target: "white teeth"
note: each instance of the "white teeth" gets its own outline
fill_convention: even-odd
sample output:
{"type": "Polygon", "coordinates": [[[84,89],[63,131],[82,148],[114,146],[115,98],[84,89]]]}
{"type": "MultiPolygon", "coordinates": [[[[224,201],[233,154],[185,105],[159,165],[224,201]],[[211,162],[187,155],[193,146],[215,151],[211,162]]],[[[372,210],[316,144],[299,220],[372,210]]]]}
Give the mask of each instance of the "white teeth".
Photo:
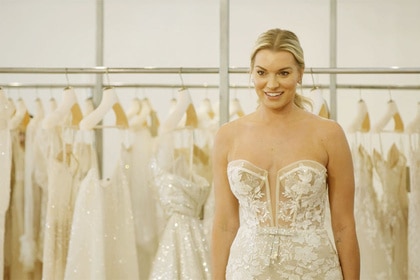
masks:
{"type": "Polygon", "coordinates": [[[273,97],[280,96],[280,93],[266,93],[268,96],[273,97]]]}

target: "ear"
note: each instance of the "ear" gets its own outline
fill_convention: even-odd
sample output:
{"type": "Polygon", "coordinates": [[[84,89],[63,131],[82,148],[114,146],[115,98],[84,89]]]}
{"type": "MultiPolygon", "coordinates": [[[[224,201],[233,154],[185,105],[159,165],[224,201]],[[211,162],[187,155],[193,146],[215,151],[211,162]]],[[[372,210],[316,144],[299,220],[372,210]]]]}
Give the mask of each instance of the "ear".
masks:
{"type": "Polygon", "coordinates": [[[300,72],[299,75],[298,83],[301,84],[302,84],[302,81],[304,72],[304,68],[303,68],[298,72],[300,72]]]}

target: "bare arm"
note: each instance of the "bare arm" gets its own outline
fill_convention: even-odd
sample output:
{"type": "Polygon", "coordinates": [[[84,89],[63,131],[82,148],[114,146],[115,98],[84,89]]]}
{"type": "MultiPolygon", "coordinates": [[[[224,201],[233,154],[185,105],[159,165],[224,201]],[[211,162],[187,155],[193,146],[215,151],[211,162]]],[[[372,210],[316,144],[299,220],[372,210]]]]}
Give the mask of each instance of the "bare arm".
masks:
{"type": "Polygon", "coordinates": [[[213,150],[213,180],[215,195],[215,210],[212,234],[211,250],[212,264],[212,272],[214,280],[224,280],[225,278],[226,267],[230,251],[230,247],[236,235],[239,225],[238,202],[235,196],[232,194],[227,177],[227,170],[229,143],[229,130],[222,126],[218,133],[217,133],[213,150]]]}
{"type": "Polygon", "coordinates": [[[336,246],[343,274],[345,280],[355,280],[360,278],[360,256],[356,232],[354,213],[354,172],[351,152],[345,135],[341,127],[337,124],[333,124],[328,135],[327,143],[328,161],[328,180],[332,227],[336,246]]]}

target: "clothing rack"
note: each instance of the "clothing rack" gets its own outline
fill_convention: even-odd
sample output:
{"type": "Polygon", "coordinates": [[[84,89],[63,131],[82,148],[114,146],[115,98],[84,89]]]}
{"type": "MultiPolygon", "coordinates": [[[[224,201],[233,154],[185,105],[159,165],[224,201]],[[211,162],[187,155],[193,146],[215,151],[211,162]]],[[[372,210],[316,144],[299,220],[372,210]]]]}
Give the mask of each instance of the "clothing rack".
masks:
{"type": "MultiPolygon", "coordinates": [[[[104,84],[104,86],[109,86],[117,88],[183,88],[181,87],[197,89],[203,88],[206,89],[217,89],[221,86],[213,84],[158,84],[136,83],[124,83],[117,82],[104,84]]],[[[386,85],[370,84],[337,84],[337,89],[360,89],[397,90],[420,90],[420,85],[402,85],[390,84],[386,85]]],[[[7,88],[35,88],[37,89],[42,88],[46,89],[51,88],[65,88],[69,84],[55,83],[46,83],[42,84],[34,83],[11,83],[1,84],[0,82],[0,87],[7,88]]],[[[251,85],[246,85],[233,84],[229,85],[229,89],[249,89],[254,87],[251,85]]],[[[78,88],[94,88],[95,84],[83,84],[79,83],[75,84],[71,83],[71,87],[78,88]]],[[[328,89],[330,85],[324,84],[317,84],[316,87],[322,89],[328,89]]],[[[310,89],[314,87],[313,85],[302,85],[302,88],[310,89]]]]}
{"type": "MultiPolygon", "coordinates": [[[[182,74],[219,74],[220,78],[220,86],[217,86],[221,89],[220,96],[220,123],[228,121],[229,88],[239,88],[244,86],[233,86],[229,85],[229,76],[226,76],[225,70],[229,74],[249,74],[249,67],[232,67],[225,69],[215,67],[130,67],[132,68],[96,66],[98,67],[91,67],[82,68],[74,67],[0,67],[0,74],[96,74],[100,77],[95,85],[96,96],[94,96],[94,101],[98,102],[99,91],[104,85],[102,77],[103,74],[179,74],[182,82],[182,74]]],[[[419,89],[416,85],[407,86],[387,85],[340,85],[336,83],[336,74],[420,74],[420,67],[392,67],[360,68],[315,67],[306,68],[304,72],[308,74],[326,74],[330,75],[330,83],[328,87],[330,91],[330,96],[331,118],[336,120],[336,88],[347,88],[360,89],[364,88],[373,89],[419,89]]],[[[158,85],[122,84],[120,83],[113,86],[126,87],[168,87],[187,86],[185,85],[158,85]]],[[[191,88],[196,87],[206,87],[202,86],[189,85],[191,88]]],[[[323,88],[328,88],[324,84],[323,88]]],[[[247,84],[245,87],[250,88],[247,84]]]]}
{"type": "MultiPolygon", "coordinates": [[[[208,74],[219,74],[219,67],[130,67],[126,68],[118,67],[109,67],[99,66],[97,67],[90,67],[84,68],[70,67],[66,68],[62,67],[0,67],[0,74],[90,74],[158,74],[197,74],[201,73],[208,74]]],[[[306,68],[304,72],[312,74],[420,74],[420,67],[382,67],[360,68],[346,67],[340,68],[318,67],[314,68],[306,68]]],[[[244,74],[249,73],[249,67],[230,67],[227,71],[231,74],[244,74]]]]}
{"type": "MultiPolygon", "coordinates": [[[[219,102],[220,122],[221,124],[228,121],[229,115],[229,88],[249,88],[253,86],[249,85],[243,86],[229,85],[229,75],[234,74],[249,74],[249,68],[245,67],[226,67],[222,63],[220,68],[214,67],[152,67],[130,68],[118,68],[101,66],[84,68],[66,67],[0,67],[0,74],[65,74],[68,79],[67,74],[96,74],[96,84],[90,84],[70,85],[75,87],[80,87],[93,88],[93,102],[99,105],[102,89],[105,84],[103,80],[103,75],[114,74],[179,74],[181,81],[181,85],[155,84],[131,84],[117,83],[113,84],[109,83],[110,86],[121,87],[187,87],[191,88],[196,87],[206,88],[218,87],[220,90],[219,102]],[[187,85],[183,83],[182,74],[219,74],[219,85],[187,85]]],[[[316,85],[321,88],[329,88],[330,96],[330,115],[332,119],[336,119],[336,111],[337,103],[336,98],[337,88],[353,88],[386,89],[396,88],[401,89],[418,89],[420,86],[375,85],[337,85],[336,78],[336,74],[420,74],[420,68],[388,67],[390,68],[306,68],[304,72],[311,74],[325,74],[329,75],[330,81],[330,85],[316,85]]],[[[70,84],[27,84],[11,83],[3,86],[7,87],[27,87],[35,88],[44,87],[48,88],[55,87],[59,87],[64,88],[70,84]]],[[[102,131],[96,131],[99,162],[102,160],[102,131]]]]}

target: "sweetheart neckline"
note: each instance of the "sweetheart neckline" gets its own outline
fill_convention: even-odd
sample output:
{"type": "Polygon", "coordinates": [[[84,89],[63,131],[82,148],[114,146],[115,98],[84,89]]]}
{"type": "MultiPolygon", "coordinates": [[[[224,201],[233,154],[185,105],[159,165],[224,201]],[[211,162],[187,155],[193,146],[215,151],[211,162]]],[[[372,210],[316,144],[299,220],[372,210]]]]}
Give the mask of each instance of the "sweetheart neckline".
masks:
{"type": "MultiPolygon", "coordinates": [[[[314,160],[306,159],[300,159],[302,160],[297,160],[286,165],[277,170],[277,174],[286,169],[294,165],[298,165],[297,166],[301,163],[305,162],[309,162],[314,163],[320,167],[323,171],[327,171],[326,167],[319,162],[314,160]]],[[[231,163],[236,162],[245,162],[260,170],[265,172],[268,173],[268,171],[256,165],[250,161],[245,159],[236,159],[228,162],[228,167],[231,163]]]]}

